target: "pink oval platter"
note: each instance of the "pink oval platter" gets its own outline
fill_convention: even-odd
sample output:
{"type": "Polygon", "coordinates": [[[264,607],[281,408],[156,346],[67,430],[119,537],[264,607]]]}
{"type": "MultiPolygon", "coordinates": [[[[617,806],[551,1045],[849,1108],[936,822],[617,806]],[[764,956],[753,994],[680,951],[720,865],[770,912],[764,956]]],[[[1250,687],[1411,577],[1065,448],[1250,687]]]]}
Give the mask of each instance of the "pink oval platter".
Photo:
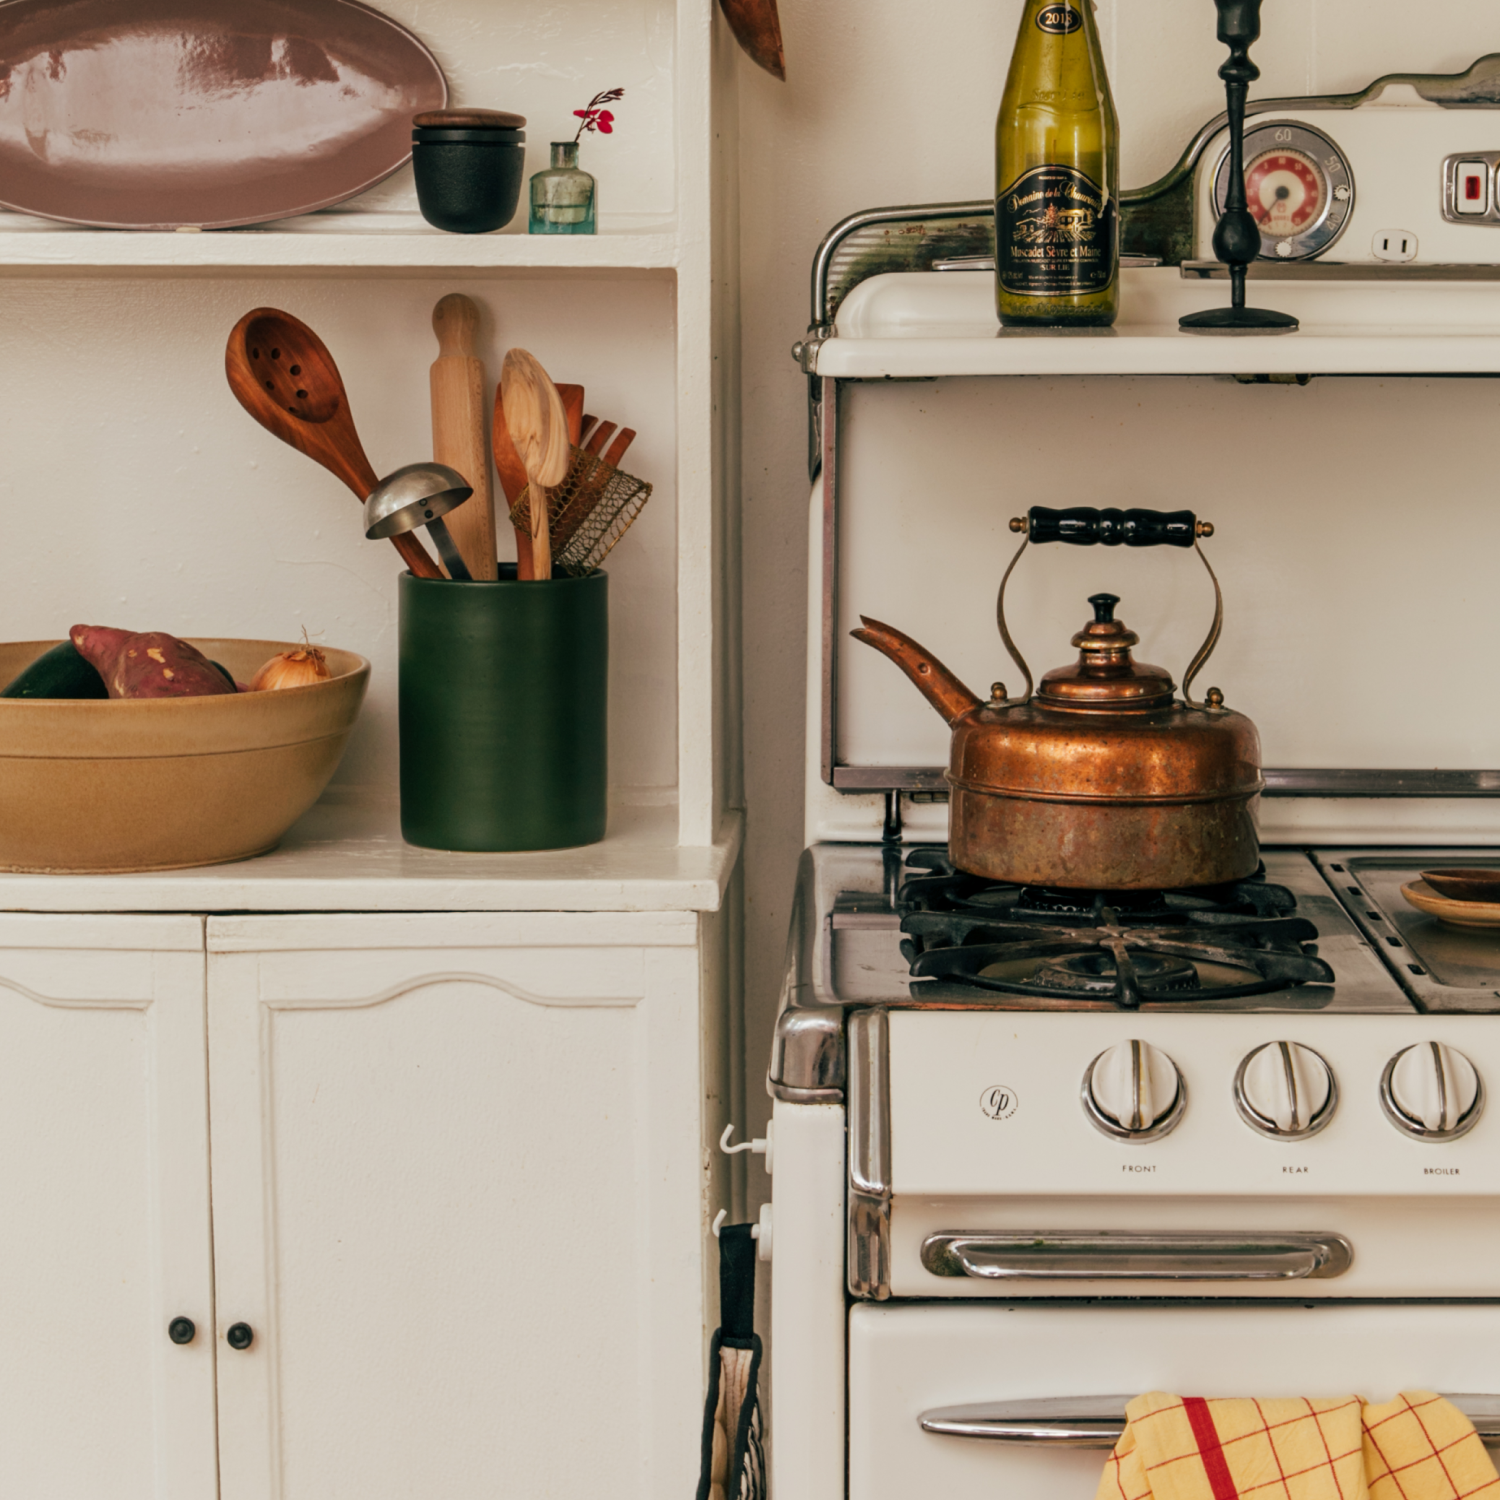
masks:
{"type": "Polygon", "coordinates": [[[434,57],[411,33],[357,0],[5,0],[0,5],[0,206],[96,228],[227,228],[289,217],[338,203],[378,183],[409,160],[412,115],[447,105],[448,85],[434,57]]]}

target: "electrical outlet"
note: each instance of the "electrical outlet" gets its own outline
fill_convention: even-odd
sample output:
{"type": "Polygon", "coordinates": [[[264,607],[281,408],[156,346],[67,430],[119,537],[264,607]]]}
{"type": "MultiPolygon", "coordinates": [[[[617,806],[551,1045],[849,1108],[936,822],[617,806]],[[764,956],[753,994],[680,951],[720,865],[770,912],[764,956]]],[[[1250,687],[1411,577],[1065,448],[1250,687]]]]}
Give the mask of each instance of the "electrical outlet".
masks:
{"type": "Polygon", "coordinates": [[[1418,237],[1409,231],[1398,229],[1385,229],[1375,233],[1372,242],[1372,254],[1377,261],[1396,263],[1412,262],[1416,258],[1418,247],[1418,237]]]}

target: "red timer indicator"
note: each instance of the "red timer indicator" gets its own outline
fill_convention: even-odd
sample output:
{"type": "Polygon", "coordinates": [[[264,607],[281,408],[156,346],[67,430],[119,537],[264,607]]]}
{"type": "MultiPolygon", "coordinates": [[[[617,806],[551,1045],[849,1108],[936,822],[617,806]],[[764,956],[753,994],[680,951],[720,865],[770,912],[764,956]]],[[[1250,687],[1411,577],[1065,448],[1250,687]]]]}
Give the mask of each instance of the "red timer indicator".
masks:
{"type": "Polygon", "coordinates": [[[1259,155],[1246,169],[1246,186],[1249,209],[1264,234],[1276,239],[1289,239],[1313,225],[1321,216],[1327,200],[1326,179],[1312,160],[1300,152],[1280,150],[1259,155]]]}

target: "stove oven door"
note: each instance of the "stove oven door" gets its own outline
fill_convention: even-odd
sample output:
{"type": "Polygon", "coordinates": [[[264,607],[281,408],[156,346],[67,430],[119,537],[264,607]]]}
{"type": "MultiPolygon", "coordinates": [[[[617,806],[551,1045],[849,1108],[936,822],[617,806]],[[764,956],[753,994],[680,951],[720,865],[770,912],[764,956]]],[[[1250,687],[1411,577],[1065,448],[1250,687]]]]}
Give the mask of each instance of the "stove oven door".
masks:
{"type": "Polygon", "coordinates": [[[1092,1500],[1126,1400],[1149,1389],[1199,1396],[1329,1396],[1353,1393],[1378,1402],[1415,1387],[1454,1396],[1482,1429],[1500,1430],[1500,1304],[1437,1304],[1049,1305],[990,1303],[860,1304],[851,1309],[849,1332],[849,1500],[1092,1500]]]}

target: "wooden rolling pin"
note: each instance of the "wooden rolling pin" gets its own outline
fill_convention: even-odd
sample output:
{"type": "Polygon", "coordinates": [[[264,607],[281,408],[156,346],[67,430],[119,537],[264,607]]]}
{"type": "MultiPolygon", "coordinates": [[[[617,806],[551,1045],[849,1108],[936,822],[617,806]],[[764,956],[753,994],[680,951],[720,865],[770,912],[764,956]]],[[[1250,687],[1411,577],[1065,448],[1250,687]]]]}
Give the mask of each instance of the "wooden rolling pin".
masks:
{"type": "Polygon", "coordinates": [[[444,296],[435,306],[431,321],[439,343],[439,355],[430,368],[430,379],[434,460],[456,469],[474,489],[471,498],[446,516],[446,523],[474,581],[494,581],[497,577],[496,529],[485,428],[486,380],[483,362],[474,352],[479,310],[468,296],[456,293],[444,296]]]}

